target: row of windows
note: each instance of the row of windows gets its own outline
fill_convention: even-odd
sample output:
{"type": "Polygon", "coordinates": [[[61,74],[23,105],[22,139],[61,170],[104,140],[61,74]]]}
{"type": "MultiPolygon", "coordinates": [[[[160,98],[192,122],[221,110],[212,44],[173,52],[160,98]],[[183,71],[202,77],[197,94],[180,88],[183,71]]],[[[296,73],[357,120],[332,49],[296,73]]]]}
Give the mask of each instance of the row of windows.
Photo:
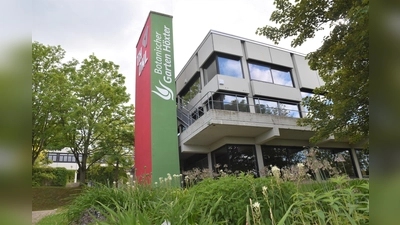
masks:
{"type": "MultiPolygon", "coordinates": [[[[203,106],[196,108],[192,111],[191,111],[188,119],[193,121],[198,119],[203,115],[205,111],[212,109],[227,110],[231,111],[244,112],[250,112],[250,105],[254,105],[255,113],[265,114],[288,117],[297,118],[305,117],[308,113],[309,110],[304,106],[304,111],[301,111],[300,104],[299,102],[293,102],[282,100],[255,97],[253,104],[249,103],[247,97],[244,95],[237,95],[230,93],[216,93],[205,102],[203,106]]],[[[313,95],[302,91],[303,98],[308,96],[313,95]]]]}
{"type": "MultiPolygon", "coordinates": [[[[298,103],[267,99],[259,98],[254,98],[254,104],[256,113],[276,115],[289,117],[300,118],[301,116],[298,103]]],[[[215,93],[212,98],[208,104],[210,109],[218,109],[234,111],[246,112],[250,112],[249,105],[248,101],[246,96],[225,94],[221,93],[215,93]]]]}
{"type": "MultiPolygon", "coordinates": [[[[248,62],[248,67],[250,74],[250,79],[260,81],[276,84],[292,87],[294,86],[291,74],[289,68],[285,68],[277,66],[268,65],[260,62],[250,61],[252,62],[248,62]]],[[[218,56],[213,56],[209,62],[206,65],[204,69],[204,79],[205,85],[217,74],[239,78],[243,78],[243,74],[241,60],[238,58],[218,56]]]]}
{"type": "MultiPolygon", "coordinates": [[[[294,87],[294,85],[291,74],[290,70],[291,69],[262,63],[253,61],[248,62],[248,66],[250,74],[250,78],[254,80],[276,84],[285,86],[294,87]]],[[[204,70],[204,84],[206,84],[217,74],[239,78],[243,78],[243,74],[241,60],[233,57],[225,56],[214,55],[205,65],[204,70]]],[[[181,92],[180,95],[185,102],[189,102],[195,95],[201,91],[200,74],[198,71],[192,78],[181,92]]]]}
{"type": "MultiPolygon", "coordinates": [[[[260,170],[257,165],[256,153],[255,152],[255,145],[226,145],[212,152],[212,158],[213,168],[217,170],[216,165],[224,166],[227,169],[233,172],[238,171],[246,172],[250,171],[258,176],[260,170]]],[[[265,167],[276,166],[280,168],[287,168],[298,163],[304,163],[310,151],[301,147],[265,146],[261,146],[262,150],[262,159],[265,167]]],[[[342,172],[347,174],[351,177],[357,177],[354,164],[349,150],[345,149],[319,149],[316,153],[316,158],[322,163],[325,159],[331,165],[342,172]]],[[[208,168],[207,154],[199,154],[194,156],[186,162],[185,170],[189,170],[195,168],[208,168]]],[[[361,150],[356,150],[357,157],[363,177],[369,177],[369,154],[364,152],[361,150]]],[[[329,172],[323,175],[329,178],[329,172]]]]}
{"type": "MultiPolygon", "coordinates": [[[[48,155],[48,159],[54,162],[62,162],[71,163],[75,163],[76,161],[74,154],[70,153],[49,153],[48,155]]],[[[79,156],[79,160],[83,159],[82,158],[82,156],[79,156]]]]}

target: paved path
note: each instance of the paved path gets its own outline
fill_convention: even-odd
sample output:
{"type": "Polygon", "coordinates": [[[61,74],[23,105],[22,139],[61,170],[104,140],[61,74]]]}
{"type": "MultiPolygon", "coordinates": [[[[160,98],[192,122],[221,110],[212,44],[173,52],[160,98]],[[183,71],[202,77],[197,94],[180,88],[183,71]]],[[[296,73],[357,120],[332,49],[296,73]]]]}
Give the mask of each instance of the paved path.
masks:
{"type": "Polygon", "coordinates": [[[56,209],[52,210],[48,210],[38,211],[32,211],[32,225],[36,224],[39,221],[44,217],[55,213],[56,211],[56,209]]]}

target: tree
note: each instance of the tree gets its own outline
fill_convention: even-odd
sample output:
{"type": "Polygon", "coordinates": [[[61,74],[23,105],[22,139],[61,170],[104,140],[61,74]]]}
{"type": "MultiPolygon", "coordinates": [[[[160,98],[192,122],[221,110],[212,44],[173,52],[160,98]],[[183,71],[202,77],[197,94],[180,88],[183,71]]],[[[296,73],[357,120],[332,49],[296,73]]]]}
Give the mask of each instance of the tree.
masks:
{"type": "Polygon", "coordinates": [[[70,95],[66,73],[72,64],[73,67],[74,63],[63,64],[62,61],[66,52],[59,46],[46,46],[37,42],[33,42],[32,45],[32,166],[34,165],[36,160],[45,149],[55,147],[57,150],[57,139],[59,138],[62,115],[67,109],[67,105],[65,104],[70,95]]]}
{"type": "Polygon", "coordinates": [[[70,73],[69,78],[73,95],[68,103],[69,107],[69,111],[64,114],[63,125],[64,144],[68,147],[75,156],[79,168],[80,182],[84,183],[86,179],[86,171],[101,157],[88,159],[90,156],[94,156],[96,152],[100,151],[100,143],[112,136],[113,126],[121,126],[121,124],[115,124],[115,121],[125,121],[121,118],[126,115],[133,115],[133,113],[128,113],[129,110],[133,110],[133,107],[123,107],[123,105],[129,101],[129,96],[126,92],[126,87],[124,86],[125,78],[122,74],[118,73],[119,66],[113,63],[98,59],[95,55],[90,55],[88,59],[82,60],[81,67],[70,73]]]}
{"type": "Polygon", "coordinates": [[[114,180],[117,186],[121,169],[126,170],[131,170],[133,165],[134,127],[133,123],[134,121],[134,106],[124,106],[117,112],[121,115],[120,119],[113,121],[109,126],[110,131],[108,135],[103,139],[99,143],[99,150],[93,155],[92,160],[96,162],[100,159],[103,159],[99,162],[105,162],[109,166],[113,168],[114,180]]]}
{"type": "Polygon", "coordinates": [[[290,0],[274,0],[275,10],[269,19],[279,25],[279,27],[267,26],[257,29],[256,34],[265,36],[278,44],[281,39],[295,36],[291,43],[292,47],[301,46],[308,38],[313,38],[316,32],[323,29],[325,25],[329,24],[331,29],[330,34],[324,38],[324,42],[320,48],[306,56],[312,69],[318,71],[325,84],[314,90],[315,95],[304,100],[302,104],[310,110],[307,116],[298,120],[298,124],[302,126],[309,126],[315,131],[315,135],[309,141],[318,142],[332,135],[337,139],[345,139],[351,144],[365,141],[368,146],[369,140],[369,28],[369,0],[296,0],[294,5],[290,0]]]}

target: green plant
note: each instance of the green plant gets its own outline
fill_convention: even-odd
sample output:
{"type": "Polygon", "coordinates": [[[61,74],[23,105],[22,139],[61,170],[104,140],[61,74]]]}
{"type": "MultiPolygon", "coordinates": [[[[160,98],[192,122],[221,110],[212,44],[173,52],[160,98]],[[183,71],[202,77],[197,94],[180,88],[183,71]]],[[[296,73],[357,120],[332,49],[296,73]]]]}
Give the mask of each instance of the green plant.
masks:
{"type": "Polygon", "coordinates": [[[66,217],[65,213],[55,213],[57,214],[49,215],[41,219],[36,225],[67,225],[68,223],[67,217],[66,217]]]}
{"type": "Polygon", "coordinates": [[[315,223],[320,224],[331,224],[338,225],[347,224],[356,225],[369,223],[369,183],[353,184],[345,177],[336,177],[329,180],[333,188],[327,191],[326,186],[321,186],[312,191],[296,192],[293,196],[293,203],[279,222],[278,225],[285,224],[311,224],[315,223]]]}
{"type": "Polygon", "coordinates": [[[48,167],[36,167],[32,168],[32,186],[36,187],[39,186],[65,186],[67,182],[69,171],[64,168],[60,167],[56,168],[48,167]]]}

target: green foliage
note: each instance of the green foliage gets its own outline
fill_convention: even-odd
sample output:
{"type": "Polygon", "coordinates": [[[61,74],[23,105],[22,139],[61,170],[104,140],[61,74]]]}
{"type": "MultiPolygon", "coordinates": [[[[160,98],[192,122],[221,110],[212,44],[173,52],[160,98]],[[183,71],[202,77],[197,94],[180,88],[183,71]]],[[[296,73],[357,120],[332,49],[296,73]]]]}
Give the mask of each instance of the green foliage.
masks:
{"type": "Polygon", "coordinates": [[[58,149],[64,146],[60,146],[59,137],[63,114],[67,109],[67,101],[70,95],[70,88],[68,87],[67,74],[65,68],[69,68],[71,63],[63,64],[62,61],[65,55],[65,51],[59,46],[46,46],[37,42],[33,42],[32,45],[32,167],[36,160],[45,149],[53,148],[58,149]]]}
{"type": "Polygon", "coordinates": [[[279,25],[279,27],[266,26],[257,29],[256,33],[267,37],[277,43],[282,39],[294,36],[291,47],[301,46],[308,38],[313,38],[316,32],[323,29],[328,24],[332,28],[330,34],[324,38],[323,46],[307,55],[311,69],[318,70],[319,75],[326,84],[314,90],[315,95],[304,100],[303,105],[308,108],[310,112],[307,117],[299,120],[299,126],[310,126],[317,133],[311,138],[311,142],[318,142],[332,135],[337,139],[347,140],[350,144],[366,141],[368,146],[369,130],[369,10],[369,0],[341,0],[337,1],[329,0],[306,0],[292,2],[288,0],[274,0],[276,8],[269,19],[279,25]]]}
{"type": "MultiPolygon", "coordinates": [[[[114,167],[112,166],[103,167],[99,165],[94,165],[96,166],[92,166],[88,172],[88,180],[93,181],[91,182],[99,183],[105,185],[110,185],[115,181],[117,182],[119,180],[115,180],[115,175],[114,167]]],[[[119,168],[118,173],[118,178],[123,180],[125,184],[127,180],[126,173],[124,169],[123,168],[119,168]]]]}
{"type": "Polygon", "coordinates": [[[91,165],[106,157],[111,166],[115,164],[124,168],[132,165],[131,160],[127,160],[126,154],[132,155],[134,140],[133,124],[134,118],[134,105],[125,105],[129,100],[129,96],[124,85],[125,77],[118,72],[119,66],[110,61],[97,58],[94,54],[80,62],[74,59],[63,63],[65,52],[60,46],[46,46],[37,42],[32,42],[32,49],[32,166],[39,155],[45,149],[60,149],[66,147],[75,155],[79,168],[81,184],[85,182],[87,170],[91,165]]]}
{"type": "Polygon", "coordinates": [[[279,222],[278,225],[283,224],[311,224],[316,222],[319,224],[333,224],[337,225],[348,224],[369,224],[369,183],[352,184],[343,177],[329,179],[334,188],[327,190],[324,188],[318,188],[312,191],[298,192],[293,195],[293,203],[285,215],[279,222]]]}
{"type": "Polygon", "coordinates": [[[63,213],[56,213],[58,214],[53,214],[45,217],[39,221],[36,225],[55,225],[53,224],[63,225],[61,224],[67,225],[68,223],[68,221],[66,215],[63,213]]]}
{"type": "MultiPolygon", "coordinates": [[[[253,202],[262,200],[263,196],[260,194],[263,186],[270,186],[269,198],[272,199],[271,206],[277,216],[283,215],[290,204],[290,197],[294,192],[295,189],[293,183],[283,183],[277,188],[278,183],[272,178],[261,178],[257,179],[250,175],[242,174],[238,176],[224,176],[217,179],[213,179],[207,178],[189,189],[187,197],[184,201],[184,204],[188,204],[188,201],[193,198],[194,200],[194,204],[198,210],[196,212],[192,212],[193,221],[200,220],[204,213],[213,218],[214,221],[225,221],[229,224],[244,224],[246,219],[246,206],[251,198],[253,202]],[[219,201],[218,207],[213,208],[215,204],[209,204],[219,201]]],[[[262,213],[268,214],[267,208],[262,208],[262,213]]]]}
{"type": "Polygon", "coordinates": [[[71,173],[75,173],[75,171],[70,172],[65,168],[40,167],[35,167],[33,168],[32,169],[32,185],[33,187],[42,186],[65,186],[67,182],[70,178],[69,177],[71,173]]]}
{"type": "Polygon", "coordinates": [[[215,179],[206,178],[188,189],[175,188],[167,182],[175,182],[168,179],[160,185],[151,187],[147,185],[125,186],[115,188],[102,185],[85,189],[82,195],[76,198],[68,208],[66,214],[69,223],[78,222],[88,211],[93,216],[92,221],[101,224],[162,224],[165,220],[175,225],[186,224],[313,224],[351,224],[351,220],[358,224],[367,224],[369,220],[369,182],[365,180],[349,180],[342,177],[332,178],[323,185],[321,183],[297,184],[274,177],[260,178],[242,174],[221,176],[215,179]]]}

